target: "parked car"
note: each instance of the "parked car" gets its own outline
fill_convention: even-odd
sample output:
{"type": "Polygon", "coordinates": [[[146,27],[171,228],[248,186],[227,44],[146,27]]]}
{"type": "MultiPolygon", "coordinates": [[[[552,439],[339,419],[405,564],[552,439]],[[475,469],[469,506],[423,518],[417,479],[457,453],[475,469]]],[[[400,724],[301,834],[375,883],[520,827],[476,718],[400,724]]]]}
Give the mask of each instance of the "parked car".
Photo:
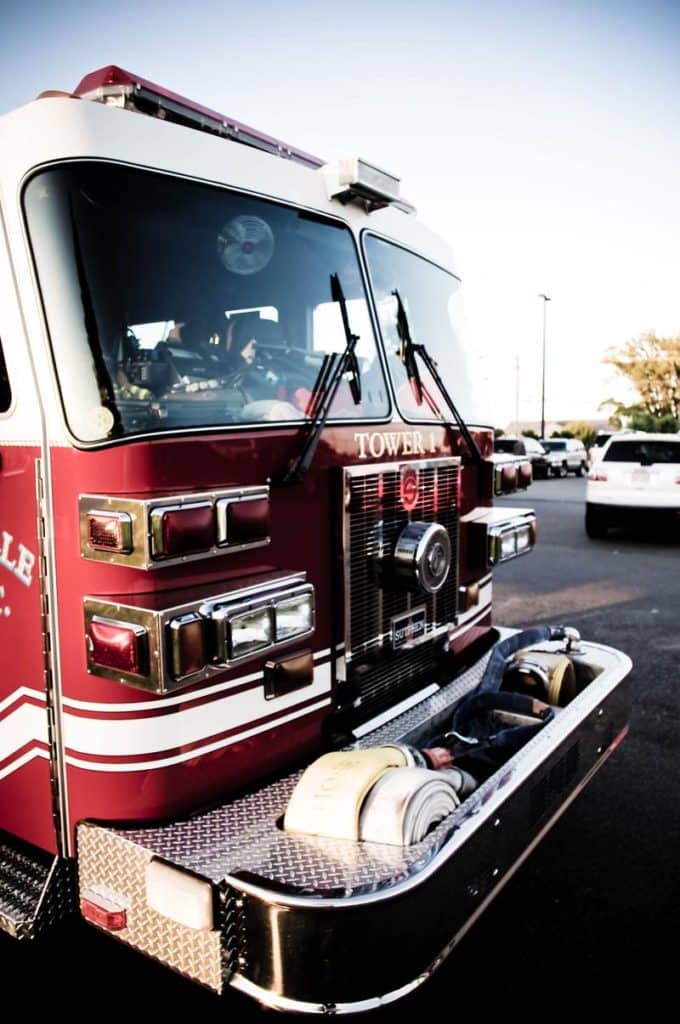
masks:
{"type": "Polygon", "coordinates": [[[613,435],[615,431],[612,430],[608,432],[602,431],[598,431],[594,442],[588,451],[588,461],[590,466],[594,465],[601,458],[605,445],[613,435]]]}
{"type": "Polygon", "coordinates": [[[588,456],[585,447],[579,439],[552,438],[550,439],[541,439],[540,443],[546,451],[550,466],[550,473],[555,476],[564,477],[570,472],[579,475],[584,475],[588,468],[588,456]]]}
{"type": "Polygon", "coordinates": [[[632,432],[614,435],[605,446],[601,459],[590,470],[586,490],[585,530],[590,538],[604,538],[610,526],[624,524],[645,513],[660,512],[680,517],[680,435],[658,434],[632,432]]]}
{"type": "Polygon", "coordinates": [[[534,478],[547,477],[549,472],[549,462],[544,448],[535,438],[526,436],[505,435],[495,439],[495,451],[524,456],[530,460],[534,478]]]}

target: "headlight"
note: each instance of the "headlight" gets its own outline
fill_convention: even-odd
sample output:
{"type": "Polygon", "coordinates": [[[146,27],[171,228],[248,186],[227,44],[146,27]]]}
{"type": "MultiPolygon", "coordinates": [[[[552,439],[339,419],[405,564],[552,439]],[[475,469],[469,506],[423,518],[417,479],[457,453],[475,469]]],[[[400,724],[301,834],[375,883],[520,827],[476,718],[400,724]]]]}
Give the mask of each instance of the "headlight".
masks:
{"type": "Polygon", "coordinates": [[[310,635],[314,630],[314,590],[310,584],[304,585],[257,597],[251,602],[227,603],[203,607],[203,614],[213,623],[214,635],[214,663],[220,665],[229,664],[292,640],[310,635]]]}
{"type": "Polygon", "coordinates": [[[229,658],[235,660],[269,646],[273,643],[272,617],[270,608],[266,607],[231,616],[228,621],[228,644],[229,658]]]}
{"type": "Polygon", "coordinates": [[[496,523],[488,529],[488,564],[493,565],[508,560],[529,551],[534,547],[536,539],[536,520],[532,512],[504,522],[496,523]]]}
{"type": "Polygon", "coordinates": [[[311,591],[304,594],[281,601],[274,606],[275,624],[275,640],[279,642],[301,635],[309,633],[313,627],[313,598],[311,591]]]}

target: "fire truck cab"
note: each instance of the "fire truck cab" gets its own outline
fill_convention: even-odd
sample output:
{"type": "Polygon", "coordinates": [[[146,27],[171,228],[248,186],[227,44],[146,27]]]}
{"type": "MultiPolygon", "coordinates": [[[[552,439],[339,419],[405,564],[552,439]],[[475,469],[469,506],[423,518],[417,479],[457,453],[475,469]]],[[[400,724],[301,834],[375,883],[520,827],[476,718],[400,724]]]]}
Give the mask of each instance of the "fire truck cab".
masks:
{"type": "Polygon", "coordinates": [[[358,158],[330,164],[113,66],[87,75],[72,94],[48,94],[0,118],[0,929],[27,939],[70,912],[218,993],[234,986],[267,1006],[313,1012],[366,1010],[394,1000],[425,980],[626,733],[629,712],[628,657],[560,626],[519,635],[492,622],[492,571],[497,564],[531,551],[537,530],[533,509],[496,506],[496,497],[529,486],[531,467],[524,459],[493,454],[493,431],[469,411],[472,390],[458,333],[460,283],[447,245],[420,224],[394,176],[358,158]],[[392,768],[421,795],[437,771],[449,803],[410,833],[371,832],[363,819],[365,791],[340,798],[325,775],[312,797],[349,826],[290,825],[291,799],[321,757],[344,752],[347,781],[364,751],[372,785],[392,768]],[[468,696],[514,690],[532,707],[501,722],[532,731],[492,763],[474,759],[474,747],[499,738],[501,721],[469,736],[454,726],[468,696]],[[390,934],[389,957],[374,939],[390,934]]]}

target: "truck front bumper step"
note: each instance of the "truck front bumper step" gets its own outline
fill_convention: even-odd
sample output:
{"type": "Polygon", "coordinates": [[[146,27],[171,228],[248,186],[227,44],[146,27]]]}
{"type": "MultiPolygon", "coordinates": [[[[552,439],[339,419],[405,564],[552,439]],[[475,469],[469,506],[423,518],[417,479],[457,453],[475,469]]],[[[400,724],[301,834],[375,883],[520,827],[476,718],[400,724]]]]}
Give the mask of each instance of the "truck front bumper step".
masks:
{"type": "Polygon", "coordinates": [[[60,919],[75,911],[73,863],[30,846],[5,833],[0,832],[0,929],[17,939],[33,939],[60,919]]]}
{"type": "MultiPolygon", "coordinates": [[[[275,1008],[305,1012],[355,1012],[380,1006],[404,994],[428,977],[625,735],[630,711],[629,658],[612,648],[586,642],[575,666],[594,678],[576,698],[418,844],[403,847],[284,833],[280,822],[301,770],[200,815],[160,827],[127,829],[84,823],[78,829],[80,899],[110,905],[124,911],[124,925],[111,934],[219,993],[232,986],[275,1008]],[[169,890],[150,893],[151,864],[165,864],[169,890]],[[182,908],[185,897],[203,906],[202,916],[192,920],[182,908]],[[212,895],[212,906],[206,910],[206,885],[212,895]]],[[[440,731],[454,704],[480,681],[486,657],[435,694],[356,742],[361,747],[396,742],[419,745],[424,736],[440,731]]]]}

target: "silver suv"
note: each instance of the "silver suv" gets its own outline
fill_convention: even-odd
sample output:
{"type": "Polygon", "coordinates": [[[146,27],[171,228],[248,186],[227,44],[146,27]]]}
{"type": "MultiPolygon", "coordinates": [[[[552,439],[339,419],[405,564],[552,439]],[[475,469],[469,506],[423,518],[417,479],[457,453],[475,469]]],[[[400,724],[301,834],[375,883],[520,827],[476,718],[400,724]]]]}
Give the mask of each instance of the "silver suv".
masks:
{"type": "Polygon", "coordinates": [[[540,440],[542,445],[546,451],[549,462],[549,472],[554,476],[564,477],[570,472],[580,476],[584,475],[588,469],[588,459],[587,452],[582,442],[577,439],[551,438],[540,440]]]}

